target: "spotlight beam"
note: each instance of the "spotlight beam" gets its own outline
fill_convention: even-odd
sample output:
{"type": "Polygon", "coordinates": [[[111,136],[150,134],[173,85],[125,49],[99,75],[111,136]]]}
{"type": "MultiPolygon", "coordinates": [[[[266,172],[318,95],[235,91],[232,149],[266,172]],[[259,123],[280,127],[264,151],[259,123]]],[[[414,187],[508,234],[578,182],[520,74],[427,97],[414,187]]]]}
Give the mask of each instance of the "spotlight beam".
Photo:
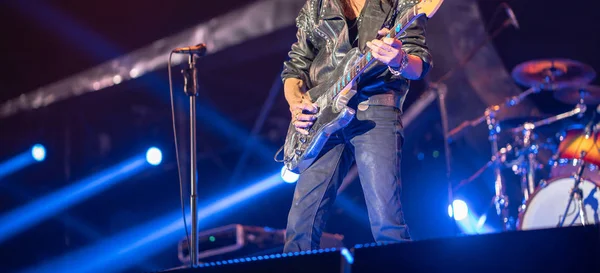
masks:
{"type": "Polygon", "coordinates": [[[125,161],[117,165],[82,180],[76,182],[70,185],[5,214],[0,216],[0,243],[1,243],[13,236],[58,213],[63,210],[105,190],[118,182],[135,175],[148,166],[143,155],[125,161]]]}
{"type": "Polygon", "coordinates": [[[16,156],[4,162],[0,163],[0,180],[7,176],[24,168],[36,162],[40,162],[44,160],[46,155],[46,151],[43,145],[39,144],[35,144],[31,149],[16,156]]]}
{"type": "Polygon", "coordinates": [[[0,163],[0,180],[9,175],[22,169],[31,164],[35,162],[31,155],[30,151],[27,151],[16,156],[4,162],[0,163]]]}
{"type": "MultiPolygon", "coordinates": [[[[67,254],[40,265],[25,269],[21,272],[66,272],[76,267],[79,273],[91,272],[117,272],[122,271],[173,245],[184,236],[184,225],[180,211],[175,211],[142,225],[130,229],[98,243],[67,254]],[[145,236],[140,239],[140,235],[145,236]]],[[[203,203],[198,213],[199,225],[206,225],[213,223],[218,219],[225,216],[225,211],[239,205],[253,197],[283,184],[278,171],[267,178],[229,195],[203,203]]]]}
{"type": "MultiPolygon", "coordinates": [[[[80,219],[73,217],[68,214],[63,213],[58,215],[58,220],[63,224],[68,227],[69,230],[73,230],[86,238],[90,242],[95,242],[100,240],[106,236],[91,226],[80,219]]],[[[29,192],[18,185],[0,185],[1,189],[0,190],[6,190],[12,195],[20,199],[21,201],[33,199],[29,192]]],[[[149,262],[147,262],[138,266],[139,269],[144,272],[150,272],[154,270],[159,267],[149,262]]]]}

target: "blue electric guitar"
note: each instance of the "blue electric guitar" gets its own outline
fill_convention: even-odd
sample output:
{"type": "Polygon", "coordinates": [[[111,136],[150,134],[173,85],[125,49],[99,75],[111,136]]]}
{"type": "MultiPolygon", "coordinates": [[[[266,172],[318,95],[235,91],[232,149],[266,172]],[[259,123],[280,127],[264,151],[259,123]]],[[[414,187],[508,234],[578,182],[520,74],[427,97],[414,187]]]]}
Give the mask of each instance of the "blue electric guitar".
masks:
{"type": "MultiPolygon", "coordinates": [[[[347,106],[348,101],[357,93],[352,87],[357,79],[375,60],[370,50],[363,55],[358,49],[354,48],[346,54],[344,58],[333,72],[330,80],[307,91],[312,101],[317,105],[319,110],[316,114],[316,119],[310,129],[308,135],[304,135],[296,131],[294,125],[290,123],[284,146],[283,145],[284,155],[283,161],[287,170],[299,174],[308,168],[314,161],[329,138],[332,134],[348,125],[355,115],[355,110],[347,106]]],[[[399,37],[419,16],[427,16],[431,18],[437,11],[444,0],[416,0],[414,1],[407,1],[403,4],[411,6],[400,18],[397,25],[391,29],[387,37],[399,37]]]]}

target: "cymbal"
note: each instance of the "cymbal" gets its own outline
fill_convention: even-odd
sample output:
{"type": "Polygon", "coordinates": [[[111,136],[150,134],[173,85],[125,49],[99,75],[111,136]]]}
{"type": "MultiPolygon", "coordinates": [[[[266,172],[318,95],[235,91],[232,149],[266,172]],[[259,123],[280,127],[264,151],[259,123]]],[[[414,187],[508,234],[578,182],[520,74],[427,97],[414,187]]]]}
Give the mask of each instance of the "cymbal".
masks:
{"type": "Polygon", "coordinates": [[[582,98],[584,104],[591,105],[600,104],[600,86],[588,85],[580,88],[570,87],[559,89],[555,91],[553,95],[555,99],[561,102],[568,104],[575,105],[579,103],[582,98]]]}
{"type": "Polygon", "coordinates": [[[589,84],[596,76],[596,71],[591,67],[580,62],[568,59],[539,59],[522,63],[515,67],[512,72],[512,76],[515,81],[520,84],[527,87],[537,87],[546,90],[552,90],[575,86],[583,86],[589,84]]]}

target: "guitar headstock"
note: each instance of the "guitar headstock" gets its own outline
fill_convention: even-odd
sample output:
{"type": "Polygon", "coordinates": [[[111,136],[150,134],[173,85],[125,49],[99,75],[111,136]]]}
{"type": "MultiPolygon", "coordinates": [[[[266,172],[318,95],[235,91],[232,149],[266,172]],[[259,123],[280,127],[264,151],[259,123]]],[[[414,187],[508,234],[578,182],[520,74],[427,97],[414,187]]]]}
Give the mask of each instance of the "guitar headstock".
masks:
{"type": "Polygon", "coordinates": [[[413,1],[418,3],[415,5],[416,13],[419,14],[426,14],[427,18],[432,18],[434,15],[438,10],[442,4],[444,0],[415,0],[413,1]]]}

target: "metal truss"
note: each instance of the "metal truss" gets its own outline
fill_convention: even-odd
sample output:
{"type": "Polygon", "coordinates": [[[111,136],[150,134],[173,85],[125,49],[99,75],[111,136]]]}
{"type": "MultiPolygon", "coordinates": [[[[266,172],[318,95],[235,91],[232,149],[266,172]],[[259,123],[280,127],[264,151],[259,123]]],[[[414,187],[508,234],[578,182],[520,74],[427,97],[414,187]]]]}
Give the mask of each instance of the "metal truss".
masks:
{"type": "MultiPolygon", "coordinates": [[[[64,79],[37,89],[5,102],[0,105],[0,118],[5,118],[20,112],[42,108],[57,102],[89,93],[99,91],[131,79],[137,78],[147,73],[166,67],[170,51],[175,48],[203,43],[207,45],[209,54],[220,51],[228,47],[244,43],[245,41],[260,37],[295,24],[295,19],[305,0],[262,0],[208,21],[168,37],[158,40],[147,46],[64,79]]],[[[174,55],[173,66],[186,60],[187,56],[174,55]]]]}

